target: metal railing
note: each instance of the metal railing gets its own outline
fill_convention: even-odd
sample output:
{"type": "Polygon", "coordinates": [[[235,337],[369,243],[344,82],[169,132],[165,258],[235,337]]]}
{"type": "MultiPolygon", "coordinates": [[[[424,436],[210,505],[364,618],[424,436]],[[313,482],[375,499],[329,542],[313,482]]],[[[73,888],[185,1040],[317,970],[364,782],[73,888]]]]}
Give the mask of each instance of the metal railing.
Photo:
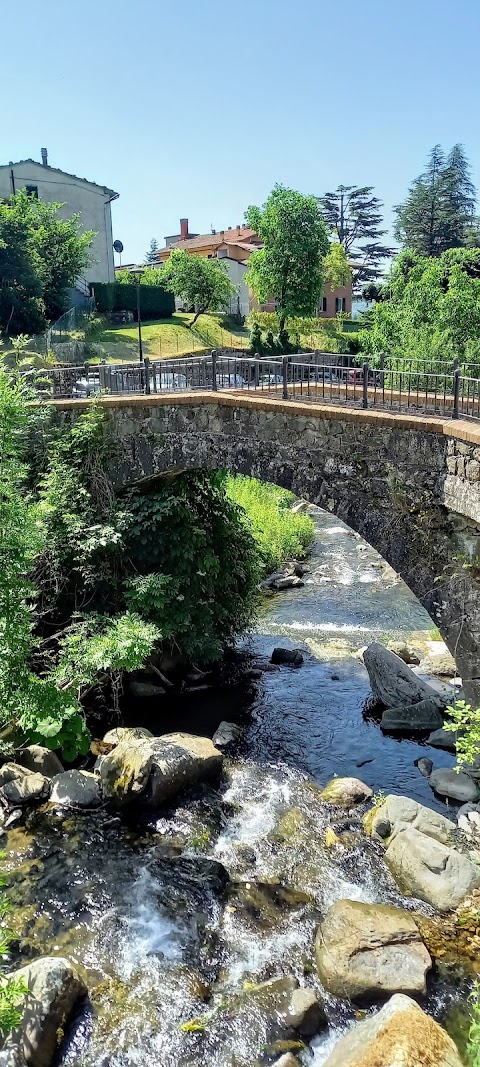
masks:
{"type": "Polygon", "coordinates": [[[33,380],[39,394],[48,399],[76,398],[81,399],[103,394],[116,395],[148,395],[176,393],[194,390],[226,390],[241,394],[252,393],[285,400],[312,401],[328,404],[420,414],[428,413],[446,417],[480,419],[480,377],[468,376],[457,367],[452,370],[451,365],[435,372],[427,371],[421,366],[408,369],[394,365],[372,366],[366,361],[362,365],[322,363],[298,360],[298,356],[285,356],[270,360],[253,358],[240,355],[220,356],[214,350],[207,356],[154,360],[145,358],[144,362],[116,364],[86,364],[76,367],[54,367],[39,371],[33,380]]]}

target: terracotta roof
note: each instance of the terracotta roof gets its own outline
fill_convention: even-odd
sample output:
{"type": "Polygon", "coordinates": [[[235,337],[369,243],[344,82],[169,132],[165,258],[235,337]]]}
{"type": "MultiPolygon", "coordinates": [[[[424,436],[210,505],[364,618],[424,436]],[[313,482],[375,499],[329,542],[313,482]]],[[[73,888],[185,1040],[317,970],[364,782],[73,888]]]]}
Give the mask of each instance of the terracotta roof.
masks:
{"type": "Polygon", "coordinates": [[[115,198],[119,196],[115,191],[107,187],[99,185],[98,183],[85,178],[82,178],[70,172],[66,172],[59,168],[54,168],[47,164],[44,164],[37,160],[30,158],[29,158],[13,162],[11,161],[7,164],[0,164],[0,169],[5,169],[25,164],[33,164],[42,168],[42,170],[53,172],[58,174],[62,174],[66,176],[96,187],[103,190],[104,193],[108,193],[115,198]]]}
{"type": "Polygon", "coordinates": [[[224,243],[235,244],[242,242],[249,242],[251,238],[256,236],[255,231],[247,227],[238,228],[201,235],[185,240],[180,240],[159,250],[160,256],[175,249],[186,250],[211,246],[215,247],[224,243]]]}

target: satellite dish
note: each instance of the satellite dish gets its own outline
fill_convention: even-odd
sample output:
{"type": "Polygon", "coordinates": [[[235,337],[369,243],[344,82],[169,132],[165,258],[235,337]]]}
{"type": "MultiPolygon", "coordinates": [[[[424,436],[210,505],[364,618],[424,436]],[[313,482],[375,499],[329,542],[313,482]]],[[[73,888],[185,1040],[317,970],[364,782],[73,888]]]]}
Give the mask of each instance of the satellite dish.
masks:
{"type": "Polygon", "coordinates": [[[123,252],[124,247],[122,241],[118,240],[115,240],[113,244],[114,251],[120,254],[123,252]]]}

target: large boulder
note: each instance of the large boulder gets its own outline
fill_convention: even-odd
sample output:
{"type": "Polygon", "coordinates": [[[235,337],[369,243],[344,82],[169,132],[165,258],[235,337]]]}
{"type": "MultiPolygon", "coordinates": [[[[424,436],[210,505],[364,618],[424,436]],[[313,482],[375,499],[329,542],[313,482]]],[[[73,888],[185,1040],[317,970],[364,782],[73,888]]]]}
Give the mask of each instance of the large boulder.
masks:
{"type": "Polygon", "coordinates": [[[56,775],[62,773],[64,769],[62,764],[56,753],[43,746],[37,745],[31,745],[16,753],[16,762],[31,772],[37,772],[48,778],[52,778],[56,775]]]}
{"type": "Polygon", "coordinates": [[[115,727],[108,731],[102,740],[107,744],[117,744],[122,740],[126,738],[134,739],[135,740],[143,738],[151,738],[154,736],[148,729],[141,727],[135,727],[131,728],[125,727],[115,727]]]}
{"type": "Polygon", "coordinates": [[[443,726],[443,717],[436,702],[431,699],[425,699],[407,706],[388,708],[383,714],[381,722],[381,728],[383,732],[395,735],[418,733],[426,734],[443,726]]]}
{"type": "Polygon", "coordinates": [[[443,797],[447,797],[462,803],[474,802],[480,797],[480,792],[476,781],[468,774],[464,772],[458,772],[453,768],[440,768],[433,771],[428,779],[431,787],[436,793],[443,797]]]}
{"type": "Polygon", "coordinates": [[[272,653],[270,661],[273,664],[278,665],[282,665],[286,664],[298,667],[302,665],[305,660],[301,651],[296,649],[288,649],[280,647],[275,647],[272,653]]]}
{"type": "Polygon", "coordinates": [[[99,777],[95,774],[82,770],[73,769],[57,775],[52,779],[52,789],[50,797],[51,802],[58,805],[79,809],[91,809],[99,806],[102,800],[99,777]]]}
{"type": "Polygon", "coordinates": [[[2,787],[6,784],[16,779],[28,776],[31,772],[16,763],[10,762],[3,764],[0,768],[0,787],[2,787]]]}
{"type": "Polygon", "coordinates": [[[101,758],[99,770],[103,796],[117,806],[121,806],[125,804],[139,799],[146,787],[148,782],[153,763],[153,748],[151,739],[142,737],[138,738],[131,737],[129,733],[122,737],[114,749],[107,755],[101,758]]]}
{"type": "Polygon", "coordinates": [[[445,707],[445,701],[424,681],[417,676],[412,669],[396,655],[384,646],[375,642],[368,646],[363,655],[364,662],[368,673],[372,692],[376,700],[383,704],[386,708],[405,707],[429,699],[433,700],[437,707],[445,707]]]}
{"type": "Polygon", "coordinates": [[[431,967],[431,960],[411,914],[399,908],[378,904],[370,904],[349,900],[339,900],[330,907],[317,932],[316,947],[317,970],[324,988],[337,997],[355,999],[369,997],[374,998],[383,993],[402,992],[421,994],[426,992],[426,973],[431,967]]]}
{"type": "Polygon", "coordinates": [[[364,826],[372,836],[383,839],[388,839],[400,828],[409,826],[430,837],[446,845],[450,842],[454,826],[452,822],[444,816],[408,797],[389,794],[385,799],[383,803],[377,806],[364,817],[364,826]]]}
{"type": "Polygon", "coordinates": [[[9,807],[19,807],[27,805],[34,802],[40,802],[49,798],[51,786],[51,780],[41,774],[28,772],[23,776],[14,778],[0,787],[0,800],[9,807]]]}
{"type": "Polygon", "coordinates": [[[400,827],[391,839],[385,854],[385,860],[393,876],[403,891],[430,904],[439,911],[446,912],[455,909],[472,890],[480,887],[480,870],[465,855],[411,827],[400,827]]]}
{"type": "Polygon", "coordinates": [[[457,670],[454,658],[447,649],[440,646],[439,651],[433,650],[424,657],[420,664],[420,670],[425,674],[443,677],[456,677],[457,670]]]}
{"type": "Polygon", "coordinates": [[[184,733],[173,733],[157,738],[152,744],[152,771],[144,799],[149,806],[156,808],[189,786],[197,784],[201,780],[219,777],[223,764],[223,754],[214,745],[211,739],[184,733]]]}
{"type": "Polygon", "coordinates": [[[212,738],[212,742],[214,746],[221,749],[231,747],[238,739],[243,731],[238,724],[223,720],[220,723],[212,738]]]}
{"type": "Polygon", "coordinates": [[[455,1044],[445,1031],[408,996],[396,993],[377,1014],[359,1023],[339,1041],[326,1061],[323,1067],[421,1067],[463,1067],[455,1044]]]}
{"type": "Polygon", "coordinates": [[[444,727],[433,731],[427,738],[427,743],[432,746],[437,748],[444,749],[453,753],[456,753],[456,734],[445,729],[444,727]]]}
{"type": "Polygon", "coordinates": [[[363,802],[372,797],[373,793],[372,789],[360,780],[354,777],[345,777],[343,778],[335,778],[330,781],[320,794],[320,799],[330,804],[345,807],[349,807],[355,804],[363,802]]]}
{"type": "Polygon", "coordinates": [[[86,994],[87,988],[69,961],[63,958],[43,957],[15,972],[14,977],[22,981],[30,992],[24,999],[22,1020],[19,1025],[7,1038],[6,1049],[18,1048],[22,1062],[29,1067],[49,1067],[57,1049],[59,1029],[64,1027],[77,1000],[86,994]]]}

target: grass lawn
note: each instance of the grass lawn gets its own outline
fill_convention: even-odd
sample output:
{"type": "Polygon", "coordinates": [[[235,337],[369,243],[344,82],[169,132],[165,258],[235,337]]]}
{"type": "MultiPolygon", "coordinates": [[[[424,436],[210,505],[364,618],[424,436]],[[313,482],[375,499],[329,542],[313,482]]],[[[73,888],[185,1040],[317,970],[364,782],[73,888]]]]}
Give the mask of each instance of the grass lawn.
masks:
{"type": "MultiPolygon", "coordinates": [[[[223,328],[220,316],[206,315],[200,316],[193,330],[187,328],[193,317],[189,314],[176,313],[169,319],[158,320],[142,325],[142,338],[144,354],[152,359],[176,357],[195,352],[202,353],[214,348],[224,347],[243,349],[248,348],[249,340],[247,329],[231,331],[223,328]]],[[[94,339],[97,344],[107,343],[121,344],[121,349],[117,356],[110,349],[108,362],[117,362],[136,358],[138,351],[138,329],[136,323],[125,326],[116,326],[108,327],[94,339]],[[129,346],[130,352],[124,348],[125,344],[129,346]]]]}

